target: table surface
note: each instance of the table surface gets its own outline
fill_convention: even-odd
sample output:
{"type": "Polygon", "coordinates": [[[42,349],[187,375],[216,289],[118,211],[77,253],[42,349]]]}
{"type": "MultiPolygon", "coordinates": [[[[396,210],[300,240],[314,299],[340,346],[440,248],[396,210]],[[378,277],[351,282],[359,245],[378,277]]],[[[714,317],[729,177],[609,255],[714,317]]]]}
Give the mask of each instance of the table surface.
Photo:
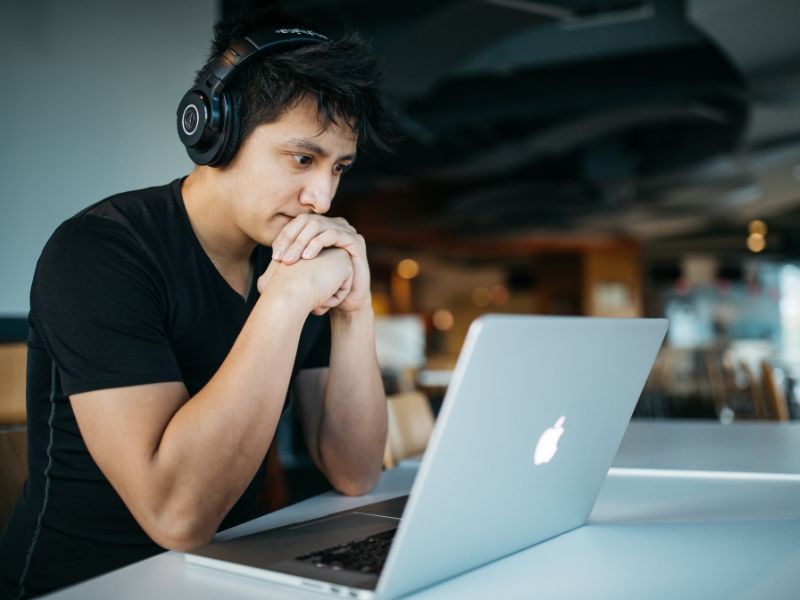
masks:
{"type": "Polygon", "coordinates": [[[712,421],[665,421],[635,420],[629,425],[614,462],[614,467],[694,470],[749,473],[774,473],[800,475],[800,422],[779,423],[762,421],[737,422],[724,426],[712,421]]]}
{"type": "MultiPolygon", "coordinates": [[[[800,424],[746,423],[724,426],[712,423],[632,421],[586,526],[577,529],[415,594],[416,599],[459,598],[553,598],[591,597],[596,598],[796,598],[800,587],[800,450],[800,424]]],[[[187,564],[181,553],[167,552],[49,596],[60,600],[102,598],[204,599],[229,598],[321,598],[318,594],[296,590],[245,577],[187,564]]],[[[410,461],[384,474],[375,490],[367,496],[353,499],[329,492],[218,534],[220,540],[290,523],[405,494],[409,490],[416,473],[416,463],[410,461]]]]}

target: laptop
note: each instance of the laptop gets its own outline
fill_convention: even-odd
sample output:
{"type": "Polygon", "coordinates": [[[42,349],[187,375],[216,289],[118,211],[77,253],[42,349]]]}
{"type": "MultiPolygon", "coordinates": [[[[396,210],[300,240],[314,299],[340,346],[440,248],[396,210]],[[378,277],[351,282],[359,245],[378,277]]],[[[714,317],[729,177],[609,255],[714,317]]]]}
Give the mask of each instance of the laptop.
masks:
{"type": "Polygon", "coordinates": [[[187,562],[343,597],[363,599],[399,597],[470,570],[583,525],[589,516],[668,327],[666,320],[486,315],[473,321],[460,354],[437,421],[409,495],[203,547],[185,554],[187,562]]]}

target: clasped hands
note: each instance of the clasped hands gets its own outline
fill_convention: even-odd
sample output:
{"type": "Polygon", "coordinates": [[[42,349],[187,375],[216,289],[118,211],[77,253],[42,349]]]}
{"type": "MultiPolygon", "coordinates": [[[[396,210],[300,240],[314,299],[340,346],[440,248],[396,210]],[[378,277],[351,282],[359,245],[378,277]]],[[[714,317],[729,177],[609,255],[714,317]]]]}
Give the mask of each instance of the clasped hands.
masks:
{"type": "Polygon", "coordinates": [[[366,254],[365,240],[345,219],[328,217],[321,215],[304,213],[294,218],[282,229],[273,242],[272,262],[259,280],[259,291],[263,293],[268,285],[282,283],[301,290],[308,295],[312,314],[321,315],[331,309],[346,312],[354,312],[371,306],[370,277],[366,254]]]}

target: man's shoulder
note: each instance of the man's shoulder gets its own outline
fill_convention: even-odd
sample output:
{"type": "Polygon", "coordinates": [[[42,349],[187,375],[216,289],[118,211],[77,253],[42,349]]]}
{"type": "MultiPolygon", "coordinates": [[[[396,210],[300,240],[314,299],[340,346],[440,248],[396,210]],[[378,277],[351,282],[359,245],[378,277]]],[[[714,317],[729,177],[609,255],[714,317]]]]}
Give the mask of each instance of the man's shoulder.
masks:
{"type": "Polygon", "coordinates": [[[176,186],[180,186],[180,179],[167,184],[123,192],[109,196],[83,209],[60,224],[49,239],[45,249],[49,246],[73,245],[81,242],[95,245],[102,240],[127,240],[140,245],[148,245],[153,240],[162,239],[167,232],[182,227],[181,210],[175,197],[176,186]]]}
{"type": "Polygon", "coordinates": [[[181,183],[177,180],[169,184],[125,192],[110,196],[82,210],[60,224],[48,240],[41,254],[37,270],[51,263],[62,264],[84,264],[90,260],[94,263],[102,262],[105,256],[109,261],[123,257],[152,263],[154,250],[163,255],[166,251],[162,246],[164,241],[176,235],[183,235],[180,210],[176,205],[173,188],[181,183]]]}
{"type": "Polygon", "coordinates": [[[129,227],[142,223],[149,223],[158,224],[178,216],[174,194],[175,187],[180,185],[180,181],[176,180],[165,185],[155,186],[114,194],[89,206],[73,216],[70,220],[78,220],[88,217],[92,217],[105,220],[129,227]]]}

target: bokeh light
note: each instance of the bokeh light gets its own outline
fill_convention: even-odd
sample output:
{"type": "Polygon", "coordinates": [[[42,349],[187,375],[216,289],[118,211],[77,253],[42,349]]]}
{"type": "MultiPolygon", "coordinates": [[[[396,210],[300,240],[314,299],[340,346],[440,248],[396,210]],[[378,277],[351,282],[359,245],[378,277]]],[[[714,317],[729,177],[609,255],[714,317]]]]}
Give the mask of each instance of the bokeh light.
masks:
{"type": "Polygon", "coordinates": [[[491,302],[496,305],[504,305],[508,303],[509,299],[509,291],[505,286],[501,284],[497,284],[491,288],[491,302]]]}
{"type": "Polygon", "coordinates": [[[757,233],[751,233],[747,239],[747,246],[750,251],[754,253],[758,253],[764,250],[766,246],[766,240],[764,235],[757,233]]]}
{"type": "Polygon", "coordinates": [[[418,275],[420,270],[419,265],[414,259],[404,259],[399,262],[396,268],[398,274],[401,278],[409,280],[414,278],[418,275]]]}
{"type": "Polygon", "coordinates": [[[766,236],[768,229],[766,223],[762,220],[757,219],[751,221],[748,225],[748,234],[757,234],[761,236],[766,236]]]}
{"type": "Polygon", "coordinates": [[[433,326],[440,331],[448,331],[454,326],[454,316],[448,309],[440,309],[435,311],[432,317],[433,326]]]}
{"type": "Polygon", "coordinates": [[[479,307],[485,307],[490,304],[492,299],[490,290],[486,287],[481,286],[473,289],[471,293],[471,299],[473,304],[479,307]]]}

